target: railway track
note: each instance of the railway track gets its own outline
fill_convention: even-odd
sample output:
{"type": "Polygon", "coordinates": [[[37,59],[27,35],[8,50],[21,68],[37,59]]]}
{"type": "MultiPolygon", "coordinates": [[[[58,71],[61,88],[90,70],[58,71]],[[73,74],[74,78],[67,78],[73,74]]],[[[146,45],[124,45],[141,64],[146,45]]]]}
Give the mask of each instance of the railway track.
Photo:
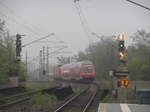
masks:
{"type": "Polygon", "coordinates": [[[87,112],[93,101],[96,95],[98,90],[97,86],[93,85],[91,85],[88,87],[80,93],[75,95],[68,100],[56,109],[54,112],[87,112]]]}
{"type": "MultiPolygon", "coordinates": [[[[54,88],[50,88],[39,90],[27,92],[22,93],[14,95],[0,99],[0,109],[12,106],[13,105],[19,104],[26,101],[31,99],[33,95],[40,93],[45,94],[46,93],[50,94],[51,93],[57,94],[62,91],[68,91],[67,89],[69,88],[67,87],[62,88],[58,87],[52,87],[54,88]]],[[[69,93],[71,91],[67,92],[69,93]]]]}
{"type": "Polygon", "coordinates": [[[3,108],[8,107],[13,105],[18,104],[22,102],[26,101],[32,98],[32,94],[33,95],[38,93],[42,91],[40,90],[36,91],[34,91],[22,93],[14,95],[7,97],[3,97],[5,98],[0,99],[0,109],[3,108]]]}

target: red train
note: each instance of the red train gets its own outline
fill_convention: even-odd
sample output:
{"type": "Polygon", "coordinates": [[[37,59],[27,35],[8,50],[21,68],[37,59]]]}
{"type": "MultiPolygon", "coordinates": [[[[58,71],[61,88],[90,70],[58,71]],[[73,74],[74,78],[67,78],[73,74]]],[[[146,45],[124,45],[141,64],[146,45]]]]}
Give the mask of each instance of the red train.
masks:
{"type": "Polygon", "coordinates": [[[57,66],[54,71],[54,78],[56,79],[71,80],[88,80],[93,81],[95,77],[96,74],[94,65],[93,65],[91,61],[81,61],[76,63],[66,64],[61,66],[57,66]]]}

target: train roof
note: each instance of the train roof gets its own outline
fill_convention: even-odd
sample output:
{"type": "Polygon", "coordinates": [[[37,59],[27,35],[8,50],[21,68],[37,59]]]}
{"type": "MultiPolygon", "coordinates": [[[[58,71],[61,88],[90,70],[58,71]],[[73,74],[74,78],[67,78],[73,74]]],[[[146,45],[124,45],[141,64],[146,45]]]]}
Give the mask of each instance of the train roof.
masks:
{"type": "Polygon", "coordinates": [[[93,64],[91,61],[87,60],[83,61],[77,62],[66,64],[65,64],[61,66],[62,68],[66,67],[70,67],[76,65],[82,65],[89,64],[93,64]]]}
{"type": "Polygon", "coordinates": [[[91,61],[87,60],[83,61],[77,62],[77,64],[83,64],[81,65],[86,64],[93,64],[91,61]]]}

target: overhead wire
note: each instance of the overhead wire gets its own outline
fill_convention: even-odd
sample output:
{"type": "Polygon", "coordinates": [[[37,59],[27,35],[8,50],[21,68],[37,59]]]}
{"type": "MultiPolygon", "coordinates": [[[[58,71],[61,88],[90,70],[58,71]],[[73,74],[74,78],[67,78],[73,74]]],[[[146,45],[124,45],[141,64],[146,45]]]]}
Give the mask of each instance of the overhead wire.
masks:
{"type": "Polygon", "coordinates": [[[70,48],[71,49],[69,45],[68,46],[68,42],[67,44],[64,40],[63,42],[62,40],[58,35],[54,35],[57,39],[58,37],[58,40],[62,41],[62,42],[62,43],[66,45],[68,49],[70,48]]]}
{"type": "Polygon", "coordinates": [[[130,0],[126,0],[126,1],[134,4],[145,9],[149,10],[150,12],[150,8],[147,7],[143,5],[136,2],[130,0]]]}
{"type": "Polygon", "coordinates": [[[32,29],[31,29],[24,24],[19,23],[16,19],[12,18],[11,18],[5,14],[1,12],[0,11],[0,15],[1,15],[7,19],[13,22],[14,25],[14,23],[24,28],[29,31],[33,34],[38,36],[40,35],[36,32],[32,31],[32,29]]]}
{"type": "MultiPolygon", "coordinates": [[[[30,22],[28,22],[24,20],[19,16],[16,15],[13,10],[8,7],[5,3],[1,1],[0,4],[4,9],[5,7],[5,10],[7,10],[7,12],[10,13],[8,14],[13,16],[13,18],[12,19],[16,21],[14,22],[21,24],[21,26],[24,26],[27,30],[32,31],[32,33],[36,34],[37,35],[41,34],[39,32],[40,32],[44,32],[40,30],[40,31],[38,29],[38,34],[37,31],[34,29],[36,29],[38,28],[32,25],[28,23],[30,22]],[[18,22],[19,19],[20,22],[18,22]],[[16,20],[16,18],[17,18],[17,19],[16,20]],[[25,24],[22,24],[23,23],[25,24]]],[[[4,10],[5,14],[2,14],[6,16],[4,17],[6,17],[10,19],[11,18],[7,16],[6,13],[6,11],[5,11],[4,10]]],[[[45,32],[44,33],[45,35],[45,32]]]]}
{"type": "MultiPolygon", "coordinates": [[[[39,36],[40,33],[39,32],[42,32],[43,34],[43,31],[39,30],[41,31],[38,31],[38,34],[37,31],[35,29],[39,28],[37,27],[36,27],[30,24],[26,21],[21,18],[21,17],[16,15],[12,9],[11,9],[5,4],[1,2],[0,1],[0,5],[4,8],[2,9],[6,11],[2,11],[1,9],[0,14],[1,15],[7,19],[11,21],[12,21],[13,25],[14,23],[24,28],[29,31],[33,34],[39,36]],[[9,16],[7,15],[11,15],[11,17],[9,16]]],[[[31,41],[30,43],[26,44],[25,44],[21,47],[24,47],[33,43],[39,41],[39,39],[37,40],[31,41]]],[[[51,35],[49,35],[42,38],[43,39],[44,39],[48,37],[49,36],[51,35]]],[[[55,34],[54,36],[56,36],[55,34]]]]}
{"type": "Polygon", "coordinates": [[[80,5],[79,0],[74,0],[75,6],[77,10],[77,12],[79,16],[81,24],[81,26],[82,26],[85,33],[89,39],[90,43],[92,40],[91,35],[91,31],[89,27],[88,23],[84,14],[82,10],[80,5]]]}
{"type": "MultiPolygon", "coordinates": [[[[48,57],[50,57],[62,52],[61,52],[58,51],[63,50],[63,49],[68,48],[66,46],[64,46],[48,54],[48,57]]],[[[40,59],[40,56],[36,56],[36,57],[34,57],[33,59],[30,60],[30,62],[35,61],[40,59]]],[[[62,53],[63,53],[63,52],[62,53]]]]}
{"type": "Polygon", "coordinates": [[[52,33],[48,35],[36,40],[34,40],[26,44],[22,45],[22,47],[25,47],[39,41],[47,38],[56,34],[52,33]]]}
{"type": "MultiPolygon", "coordinates": [[[[12,9],[10,9],[5,3],[1,1],[1,2],[0,2],[1,4],[0,5],[6,8],[5,9],[8,11],[9,11],[9,14],[11,14],[12,15],[13,14],[13,16],[16,16],[17,17],[17,19],[19,18],[21,20],[21,17],[17,16],[12,9]],[[2,4],[3,4],[3,5],[2,4]]],[[[15,22],[16,24],[21,24],[16,20],[16,18],[11,18],[5,14],[3,14],[1,13],[4,16],[10,20],[15,22]]],[[[27,23],[26,25],[22,24],[26,29],[30,31],[33,31],[34,33],[33,28],[31,29],[27,23]]],[[[24,20],[22,19],[24,24],[25,23],[24,20]]],[[[37,28],[37,27],[34,27],[37,28]]],[[[37,32],[34,32],[37,33],[37,32]]],[[[39,35],[37,34],[39,36],[39,35]]],[[[32,25],[31,25],[32,26],[32,25]]]]}
{"type": "Polygon", "coordinates": [[[36,29],[40,32],[45,33],[47,32],[40,31],[42,30],[38,28],[40,27],[34,26],[36,25],[30,24],[30,23],[19,16],[15,14],[15,12],[11,9],[9,9],[11,8],[7,6],[4,2],[0,2],[1,4],[1,6],[5,7],[6,10],[10,12],[10,14],[14,14],[12,15],[18,18],[24,22],[22,23],[25,23],[30,27],[34,29],[36,29]]]}
{"type": "MultiPolygon", "coordinates": [[[[33,29],[33,27],[31,28],[31,27],[29,27],[29,25],[26,24],[22,24],[22,22],[21,23],[17,21],[18,20],[18,18],[20,18],[20,17],[17,17],[17,19],[16,18],[12,18],[9,16],[6,15],[6,13],[5,14],[1,12],[0,14],[6,18],[14,22],[13,23],[15,22],[17,25],[20,25],[21,24],[21,26],[25,27],[28,31],[31,31],[32,34],[34,32],[34,34],[39,36],[39,34],[37,32],[35,32],[35,30],[33,29]],[[34,30],[34,31],[33,31],[34,30]]],[[[9,8],[9,14],[11,14],[11,15],[14,14],[15,17],[15,13],[9,7],[4,4],[3,5],[1,4],[2,6],[5,6],[6,9],[7,9],[7,12],[9,8]]],[[[29,43],[22,46],[22,47],[25,47],[25,46],[29,45],[35,42],[35,41],[33,41],[29,43]]],[[[49,35],[44,37],[43,39],[46,37],[47,38],[49,35]]],[[[23,21],[23,23],[26,23],[23,21]]],[[[1,2],[0,2],[1,3],[1,2]]],[[[3,11],[4,12],[4,11],[3,11]]],[[[32,26],[32,25],[31,25],[32,26]]]]}
{"type": "Polygon", "coordinates": [[[79,9],[83,18],[85,25],[88,31],[89,32],[90,32],[90,28],[88,24],[87,20],[82,10],[80,3],[78,2],[79,9]]]}

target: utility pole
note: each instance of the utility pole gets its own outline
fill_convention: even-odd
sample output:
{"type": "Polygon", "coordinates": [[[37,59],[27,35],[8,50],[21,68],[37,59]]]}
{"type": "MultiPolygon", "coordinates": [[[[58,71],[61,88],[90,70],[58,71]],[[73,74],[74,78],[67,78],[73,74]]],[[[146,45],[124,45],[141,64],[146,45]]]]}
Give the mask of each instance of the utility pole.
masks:
{"type": "Polygon", "coordinates": [[[41,79],[41,75],[43,70],[43,64],[42,59],[43,61],[42,56],[42,50],[40,50],[40,54],[39,67],[39,81],[41,79]]]}
{"type": "Polygon", "coordinates": [[[23,35],[17,34],[16,35],[16,67],[14,71],[15,73],[10,77],[9,78],[9,79],[13,86],[18,86],[18,77],[20,69],[21,53],[22,48],[21,43],[21,39],[23,35]]]}
{"type": "Polygon", "coordinates": [[[28,61],[27,50],[26,53],[26,78],[28,75],[28,61]]]}
{"type": "Polygon", "coordinates": [[[46,70],[48,75],[49,71],[49,48],[47,46],[47,63],[46,63],[47,65],[46,70]]]}
{"type": "Polygon", "coordinates": [[[45,67],[45,47],[43,45],[43,69],[42,74],[45,75],[46,74],[45,67]]]}

